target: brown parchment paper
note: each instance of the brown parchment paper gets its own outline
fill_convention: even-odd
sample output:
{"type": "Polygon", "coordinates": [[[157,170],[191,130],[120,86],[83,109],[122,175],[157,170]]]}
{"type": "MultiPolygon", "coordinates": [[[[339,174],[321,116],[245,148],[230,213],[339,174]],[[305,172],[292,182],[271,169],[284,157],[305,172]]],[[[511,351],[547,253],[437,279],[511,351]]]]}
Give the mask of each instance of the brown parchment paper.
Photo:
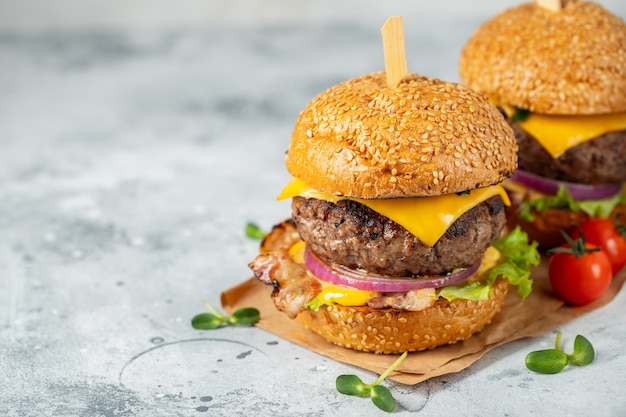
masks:
{"type": "MultiPolygon", "coordinates": [[[[579,307],[569,306],[553,295],[547,275],[547,259],[543,259],[540,265],[533,269],[532,276],[534,281],[532,293],[524,301],[518,296],[514,287],[510,289],[501,311],[486,328],[465,341],[425,351],[410,353],[393,374],[388,378],[398,382],[411,385],[424,381],[430,378],[460,371],[470,366],[493,348],[520,338],[536,336],[609,303],[620,290],[626,278],[626,269],[616,275],[609,289],[602,298],[588,305],[579,307]]],[[[261,312],[261,318],[256,326],[313,351],[338,361],[349,364],[381,374],[395,361],[398,355],[384,355],[354,351],[330,343],[316,334],[306,329],[298,319],[290,319],[283,313],[276,310],[270,297],[273,287],[263,284],[253,277],[221,293],[222,306],[229,314],[242,307],[256,307],[261,312]]]]}

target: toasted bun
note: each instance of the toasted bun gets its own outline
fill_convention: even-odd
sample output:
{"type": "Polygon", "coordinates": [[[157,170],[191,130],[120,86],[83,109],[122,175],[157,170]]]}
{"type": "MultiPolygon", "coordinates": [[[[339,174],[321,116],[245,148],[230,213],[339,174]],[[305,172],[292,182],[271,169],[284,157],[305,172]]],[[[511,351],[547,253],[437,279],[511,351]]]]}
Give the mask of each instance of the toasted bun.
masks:
{"type": "Polygon", "coordinates": [[[469,40],[462,51],[459,66],[460,77],[468,86],[501,102],[540,113],[569,115],[596,114],[626,111],[626,23],[597,4],[589,2],[567,1],[560,12],[549,11],[533,3],[526,3],[497,15],[479,28],[469,40]]]}
{"type": "Polygon", "coordinates": [[[306,310],[298,316],[305,326],[327,340],[337,345],[360,351],[389,354],[430,349],[447,344],[452,344],[466,339],[486,326],[501,309],[509,286],[508,281],[499,278],[494,285],[492,293],[487,301],[473,301],[458,299],[450,302],[440,298],[432,307],[414,312],[402,310],[377,310],[367,307],[347,307],[339,305],[324,306],[317,311],[306,310]]]}
{"type": "Polygon", "coordinates": [[[384,71],[362,76],[337,85],[318,95],[301,113],[296,124],[286,159],[287,170],[293,175],[319,191],[360,198],[384,198],[430,196],[460,192],[499,183],[509,176],[517,166],[517,146],[511,129],[497,109],[484,97],[461,85],[428,78],[415,74],[408,74],[396,88],[387,88],[384,71]]]}
{"type": "MultiPolygon", "coordinates": [[[[518,225],[527,233],[530,241],[535,240],[543,251],[565,244],[565,240],[560,231],[561,230],[569,234],[574,231],[576,225],[588,220],[590,216],[583,212],[575,212],[565,209],[550,208],[544,211],[531,210],[533,221],[522,219],[518,216],[520,200],[513,191],[507,190],[511,198],[512,205],[506,208],[507,212],[507,224],[510,229],[518,225]]],[[[618,205],[613,211],[609,217],[613,219],[619,217],[622,224],[626,219],[626,205],[618,205]]]]}

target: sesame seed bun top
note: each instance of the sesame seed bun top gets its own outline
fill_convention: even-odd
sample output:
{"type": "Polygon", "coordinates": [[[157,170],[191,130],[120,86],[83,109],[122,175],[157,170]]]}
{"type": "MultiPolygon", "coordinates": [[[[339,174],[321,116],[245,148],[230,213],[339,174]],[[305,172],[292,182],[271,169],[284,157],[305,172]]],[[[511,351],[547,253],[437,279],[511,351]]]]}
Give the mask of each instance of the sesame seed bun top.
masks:
{"type": "Polygon", "coordinates": [[[460,78],[469,86],[502,102],[539,113],[568,115],[599,114],[626,111],[626,23],[597,4],[589,2],[567,1],[559,12],[552,12],[532,3],[525,3],[497,15],[480,27],[468,41],[462,51],[459,66],[460,78]]]}
{"type": "Polygon", "coordinates": [[[408,73],[396,88],[388,89],[384,71],[361,76],[334,86],[319,95],[301,112],[296,124],[286,159],[286,166],[290,173],[319,191],[359,198],[383,198],[433,196],[464,191],[499,183],[509,176],[517,166],[517,146],[512,131],[499,111],[484,97],[461,85],[408,73]]]}

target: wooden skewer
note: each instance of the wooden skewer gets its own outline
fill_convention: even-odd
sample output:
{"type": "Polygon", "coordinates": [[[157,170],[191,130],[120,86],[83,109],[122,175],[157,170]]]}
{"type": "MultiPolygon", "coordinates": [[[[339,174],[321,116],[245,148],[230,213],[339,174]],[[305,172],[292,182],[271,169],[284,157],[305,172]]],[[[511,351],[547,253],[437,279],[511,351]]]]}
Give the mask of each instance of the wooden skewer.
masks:
{"type": "Polygon", "coordinates": [[[562,10],[561,0],[536,0],[537,5],[545,9],[549,10],[553,12],[558,12],[562,10]]]}
{"type": "Polygon", "coordinates": [[[390,88],[395,88],[403,77],[408,73],[405,51],[404,37],[402,16],[392,16],[386,21],[381,30],[383,41],[384,54],[387,85],[390,88]]]}

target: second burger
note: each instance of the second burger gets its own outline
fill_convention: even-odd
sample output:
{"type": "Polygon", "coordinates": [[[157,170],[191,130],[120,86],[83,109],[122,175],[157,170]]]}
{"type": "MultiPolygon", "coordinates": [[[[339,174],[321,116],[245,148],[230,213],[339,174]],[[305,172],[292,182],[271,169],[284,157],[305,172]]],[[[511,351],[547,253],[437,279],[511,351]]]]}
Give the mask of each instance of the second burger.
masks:
{"type": "Polygon", "coordinates": [[[519,147],[519,168],[505,185],[513,203],[508,218],[521,225],[544,248],[556,247],[565,241],[559,231],[571,232],[575,225],[593,217],[615,218],[626,212],[626,195],[623,191],[623,184],[626,180],[626,23],[597,3],[583,1],[556,2],[557,10],[551,10],[536,3],[524,3],[500,13],[483,24],[468,40],[461,54],[459,70],[462,81],[475,90],[487,95],[505,114],[514,131],[519,147]]]}

